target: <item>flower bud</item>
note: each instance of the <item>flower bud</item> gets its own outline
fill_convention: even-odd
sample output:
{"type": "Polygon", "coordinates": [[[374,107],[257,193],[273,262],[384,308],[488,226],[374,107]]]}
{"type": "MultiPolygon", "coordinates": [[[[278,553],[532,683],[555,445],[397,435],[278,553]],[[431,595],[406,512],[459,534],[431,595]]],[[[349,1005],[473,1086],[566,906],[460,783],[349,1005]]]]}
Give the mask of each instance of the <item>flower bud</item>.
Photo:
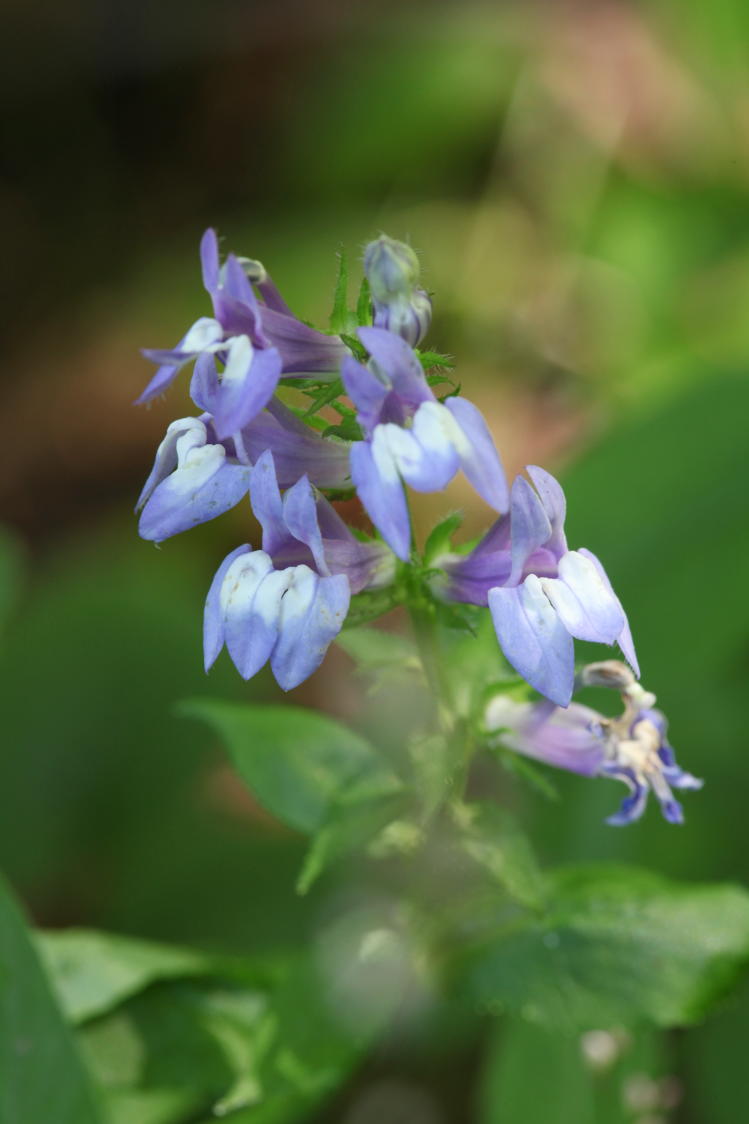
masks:
{"type": "Polygon", "coordinates": [[[416,346],[428,331],[431,321],[431,301],[426,292],[417,286],[420,272],[418,259],[412,248],[406,244],[383,235],[367,245],[364,256],[364,271],[370,287],[374,312],[374,325],[391,331],[405,339],[412,346],[416,346]]]}

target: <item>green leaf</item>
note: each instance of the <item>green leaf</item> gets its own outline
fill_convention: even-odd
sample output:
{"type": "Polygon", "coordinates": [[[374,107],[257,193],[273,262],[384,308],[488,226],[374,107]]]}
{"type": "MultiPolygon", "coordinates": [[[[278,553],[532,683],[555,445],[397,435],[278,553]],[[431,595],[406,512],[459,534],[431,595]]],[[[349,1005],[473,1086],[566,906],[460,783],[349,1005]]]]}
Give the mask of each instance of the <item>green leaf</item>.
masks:
{"type": "Polygon", "coordinates": [[[539,909],[546,897],[546,885],[529,841],[512,817],[500,805],[490,803],[462,804],[453,811],[460,831],[460,844],[465,853],[477,863],[518,902],[533,909],[539,909]]]}
{"type": "Polygon", "coordinates": [[[269,1043],[268,997],[253,991],[228,986],[171,982],[160,984],[126,1002],[122,1007],[90,1023],[79,1032],[86,1061],[98,1085],[112,1124],[183,1124],[199,1113],[226,1111],[259,1101],[263,1093],[258,1068],[269,1043]]]}
{"type": "Polygon", "coordinates": [[[432,350],[417,351],[416,353],[423,367],[426,371],[436,368],[452,369],[455,365],[454,359],[451,356],[432,350]]]}
{"type": "Polygon", "coordinates": [[[90,930],[70,929],[69,930],[35,933],[35,942],[62,1009],[70,1022],[78,1024],[112,1009],[158,980],[217,974],[216,960],[202,953],[90,930]]]}
{"type": "Polygon", "coordinates": [[[335,379],[334,381],[321,388],[314,396],[311,403],[304,412],[302,416],[306,419],[311,417],[327,405],[335,401],[343,392],[343,385],[340,379],[335,379]]]}
{"type": "Polygon", "coordinates": [[[338,255],[338,272],[335,289],[333,307],[330,318],[330,330],[337,334],[352,330],[351,319],[348,309],[348,272],[347,257],[345,249],[341,248],[338,255]]]}
{"type": "Polygon", "coordinates": [[[371,294],[368,279],[364,277],[361,283],[356,306],[356,321],[358,326],[370,326],[372,323],[372,311],[371,294]]]}
{"type": "Polygon", "coordinates": [[[383,615],[402,603],[404,599],[404,591],[399,585],[395,584],[386,588],[362,592],[353,597],[344,624],[344,632],[356,628],[373,620],[383,615]]]}
{"type": "Polygon", "coordinates": [[[4,882],[0,882],[0,1124],[60,1124],[101,1124],[102,1118],[70,1033],[55,1003],[18,908],[4,882]]]}
{"type": "Polygon", "coordinates": [[[490,1009],[517,1011],[530,1020],[546,1026],[566,1029],[648,1021],[664,1027],[695,1023],[728,990],[749,959],[749,893],[735,886],[679,885],[632,868],[601,866],[569,870],[557,877],[550,907],[543,921],[529,921],[510,933],[489,938],[469,956],[468,983],[470,994],[490,1009]]]}
{"type": "Polygon", "coordinates": [[[424,546],[424,563],[429,566],[433,559],[450,550],[452,536],[461,525],[464,517],[462,512],[453,512],[440,521],[431,531],[424,546]]]}
{"type": "Polygon", "coordinates": [[[662,1033],[641,1030],[634,1036],[620,1028],[598,1029],[586,1035],[555,1033],[519,1019],[496,1021],[490,1033],[479,1088],[479,1124],[537,1124],[632,1124],[635,1108],[631,1102],[633,1089],[640,1098],[649,1098],[650,1104],[641,1104],[641,1111],[651,1110],[654,1115],[648,1119],[665,1121],[668,1109],[672,1107],[673,1083],[666,1082],[667,1060],[662,1033]],[[539,1059],[543,1059],[543,1080],[539,1081],[539,1059]]]}
{"type": "Polygon", "coordinates": [[[331,807],[345,790],[347,800],[359,798],[356,793],[388,795],[400,790],[400,783],[371,745],[357,733],[318,712],[297,707],[230,704],[216,700],[196,699],[180,704],[179,713],[204,720],[221,736],[241,777],[265,807],[286,824],[305,833],[314,832],[323,824],[331,807]]]}
{"type": "Polygon", "coordinates": [[[296,888],[298,893],[305,895],[324,871],[335,862],[366,846],[388,822],[392,821],[397,814],[400,801],[389,797],[378,797],[373,799],[337,804],[332,807],[326,820],[313,837],[298,878],[296,888]]]}

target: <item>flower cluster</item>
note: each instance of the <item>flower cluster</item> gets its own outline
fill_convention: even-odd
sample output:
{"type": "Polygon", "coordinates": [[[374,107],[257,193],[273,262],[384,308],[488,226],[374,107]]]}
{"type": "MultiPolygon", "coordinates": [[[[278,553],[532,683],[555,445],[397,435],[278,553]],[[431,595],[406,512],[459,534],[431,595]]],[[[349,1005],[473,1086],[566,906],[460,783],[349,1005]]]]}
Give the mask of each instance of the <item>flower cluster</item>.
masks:
{"type": "MultiPolygon", "coordinates": [[[[501,653],[520,676],[548,700],[539,704],[507,704],[502,714],[517,749],[579,771],[619,776],[633,786],[633,797],[616,822],[637,817],[650,784],[671,819],[678,818],[667,784],[689,786],[670,758],[661,719],[647,706],[613,724],[570,702],[575,684],[574,638],[619,646],[629,664],[628,700],[640,673],[626,616],[600,561],[587,548],[569,549],[564,533],[565,498],[558,481],[533,465],[509,486],[488,425],[476,405],[455,392],[442,393],[446,379],[433,371],[440,358],[417,350],[431,323],[431,299],[419,285],[419,263],[412,249],[383,235],[365,248],[363,285],[356,314],[338,311],[330,331],[318,331],[293,315],[262,264],[230,253],[222,264],[215,232],[208,230],[199,247],[203,280],[214,314],[197,320],[173,349],[143,351],[158,369],[138,401],[146,402],[165,391],[185,366],[193,364],[189,395],[200,413],[171,422],[138,502],[141,537],[157,543],[228,511],[247,498],[263,533],[260,549],[239,545],[219,566],[206,600],[204,631],[205,666],[210,668],[224,646],[242,676],[251,678],[268,662],[281,688],[294,688],[318,667],[343,625],[353,596],[387,586],[413,589],[415,579],[435,607],[452,602],[488,607],[501,653]],[[426,564],[414,547],[407,492],[441,492],[461,469],[496,519],[471,552],[448,549],[426,564]],[[369,539],[349,529],[329,501],[355,493],[374,526],[369,539]],[[338,414],[337,425],[323,411],[338,414]]],[[[496,729],[499,712],[492,711],[489,724],[496,729]]]]}

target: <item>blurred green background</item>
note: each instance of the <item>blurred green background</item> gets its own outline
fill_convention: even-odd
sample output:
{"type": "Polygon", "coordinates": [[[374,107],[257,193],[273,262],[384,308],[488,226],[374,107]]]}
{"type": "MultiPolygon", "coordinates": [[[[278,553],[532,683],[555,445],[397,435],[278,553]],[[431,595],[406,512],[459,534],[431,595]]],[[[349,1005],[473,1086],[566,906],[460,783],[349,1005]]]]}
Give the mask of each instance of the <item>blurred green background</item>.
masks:
{"type": "MultiPolygon", "coordinates": [[[[244,510],[155,549],[137,538],[132,507],[166,424],[191,409],[181,386],[147,412],[130,406],[149,376],[138,346],[168,346],[205,307],[197,266],[198,236],[211,223],[239,253],[262,258],[298,315],[324,322],[332,297],[338,249],[354,256],[381,229],[416,246],[436,309],[430,345],[455,355],[462,388],[486,410],[510,473],[535,462],[559,472],[568,491],[570,541],[600,554],[630,614],[646,682],[668,714],[682,766],[706,778],[705,792],[688,799],[686,827],[668,828],[655,813],[625,832],[601,825],[620,793],[612,786],[561,776],[556,804],[523,789],[513,795],[546,862],[602,858],[630,860],[683,879],[749,881],[745,713],[749,644],[746,420],[749,413],[749,6],[738,0],[457,3],[233,2],[20,4],[6,7],[8,53],[2,72],[3,176],[0,182],[0,271],[5,287],[3,535],[0,608],[3,616],[0,859],[36,921],[49,927],[79,924],[224,950],[286,948],[309,939],[340,889],[330,878],[305,900],[292,893],[303,843],[254,805],[203,728],[174,716],[175,702],[189,696],[275,698],[269,677],[245,686],[224,659],[206,680],[200,653],[201,602],[219,558],[248,535],[244,510]]],[[[539,1044],[487,1058],[451,1036],[449,1081],[438,1049],[388,1054],[356,1080],[336,1119],[369,1122],[359,1104],[379,1081],[407,1091],[389,1103],[415,1124],[549,1120],[541,1103],[494,1109],[483,1072],[504,1063],[532,1077],[539,1044]]],[[[735,1122],[745,1084],[749,997],[668,1044],[685,1093],[668,1118],[685,1124],[735,1122]]],[[[342,653],[334,652],[298,697],[347,718],[365,712],[342,653]]],[[[425,531],[445,498],[425,497],[419,516],[425,531]]],[[[471,505],[468,530],[484,526],[488,512],[471,505]]],[[[476,505],[468,490],[456,485],[449,502],[476,505]]]]}

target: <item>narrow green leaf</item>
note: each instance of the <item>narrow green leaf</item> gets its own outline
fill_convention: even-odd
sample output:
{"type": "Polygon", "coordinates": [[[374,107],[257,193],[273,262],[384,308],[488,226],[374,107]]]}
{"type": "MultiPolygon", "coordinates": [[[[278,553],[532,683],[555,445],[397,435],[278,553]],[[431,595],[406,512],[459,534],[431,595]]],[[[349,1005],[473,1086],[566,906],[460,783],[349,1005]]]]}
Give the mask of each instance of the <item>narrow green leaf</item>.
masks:
{"type": "Polygon", "coordinates": [[[101,1124],[103,1119],[69,1031],[55,1002],[18,908],[4,882],[0,882],[0,1124],[60,1124],[101,1124]]]}
{"type": "Polygon", "coordinates": [[[432,350],[427,350],[421,351],[417,350],[417,355],[424,369],[428,371],[434,368],[439,368],[452,369],[455,365],[454,360],[451,356],[432,350]]]}
{"type": "Polygon", "coordinates": [[[314,396],[311,403],[304,412],[303,417],[307,418],[311,417],[327,405],[335,401],[343,392],[343,385],[340,379],[336,379],[331,383],[320,389],[314,396]]]}
{"type": "Polygon", "coordinates": [[[356,306],[356,321],[359,326],[370,326],[372,323],[372,308],[370,288],[368,280],[364,277],[361,283],[356,306]]]}
{"type": "Polygon", "coordinates": [[[203,719],[218,733],[228,750],[241,777],[265,807],[289,826],[306,833],[314,832],[323,824],[330,808],[343,791],[351,792],[361,788],[382,793],[399,791],[400,783],[371,745],[358,734],[325,715],[298,707],[233,704],[209,699],[195,699],[180,704],[179,711],[182,715],[203,719]]]}
{"type": "Polygon", "coordinates": [[[426,541],[424,549],[424,561],[427,566],[441,554],[450,550],[452,536],[461,525],[464,517],[462,512],[453,512],[437,523],[430,533],[426,541]]]}
{"type": "Polygon", "coordinates": [[[543,921],[531,921],[509,934],[486,940],[468,958],[468,983],[471,994],[483,1005],[521,1012],[529,1020],[554,1028],[571,1029],[648,1021],[664,1027],[684,1025],[698,1020],[732,986],[749,959],[749,892],[734,886],[679,885],[635,869],[601,865],[569,870],[557,876],[549,910],[543,921]]]}
{"type": "Polygon", "coordinates": [[[346,250],[342,247],[338,255],[338,271],[334,294],[333,307],[330,318],[330,329],[337,334],[350,330],[348,306],[348,270],[346,250]]]}

